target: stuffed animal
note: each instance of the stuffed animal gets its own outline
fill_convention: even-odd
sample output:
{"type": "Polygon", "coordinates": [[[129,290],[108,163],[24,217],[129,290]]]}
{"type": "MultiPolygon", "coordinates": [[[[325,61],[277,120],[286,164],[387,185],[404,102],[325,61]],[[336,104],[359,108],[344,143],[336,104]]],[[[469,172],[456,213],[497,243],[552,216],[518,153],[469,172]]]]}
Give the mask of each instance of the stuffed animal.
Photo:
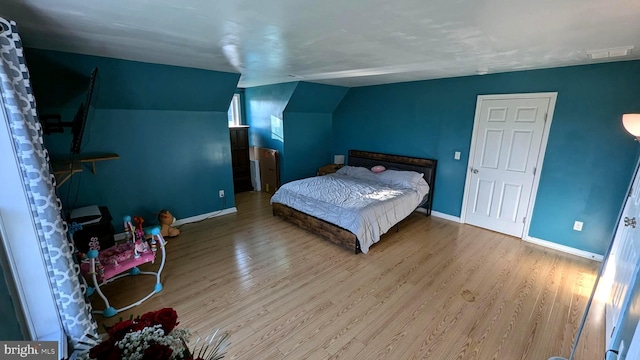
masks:
{"type": "Polygon", "coordinates": [[[175,217],[167,210],[164,209],[159,212],[158,219],[161,226],[161,236],[170,238],[178,236],[180,234],[180,230],[171,226],[175,221],[175,217]]]}

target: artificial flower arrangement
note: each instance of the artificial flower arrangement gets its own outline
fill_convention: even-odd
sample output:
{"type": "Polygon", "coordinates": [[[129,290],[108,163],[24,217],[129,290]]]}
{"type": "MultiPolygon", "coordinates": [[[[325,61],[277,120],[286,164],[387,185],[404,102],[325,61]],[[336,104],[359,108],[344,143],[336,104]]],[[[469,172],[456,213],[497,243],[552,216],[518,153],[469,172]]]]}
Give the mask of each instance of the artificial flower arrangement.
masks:
{"type": "Polygon", "coordinates": [[[107,338],[100,341],[86,344],[94,346],[79,355],[78,359],[92,359],[103,360],[128,359],[132,360],[145,359],[151,359],[166,360],[170,359],[187,360],[218,360],[223,358],[228,344],[229,333],[224,333],[218,336],[219,330],[202,340],[198,338],[190,350],[188,345],[191,335],[188,329],[177,329],[178,317],[176,311],[171,308],[164,308],[157,311],[147,313],[137,318],[121,321],[107,329],[107,338]]]}

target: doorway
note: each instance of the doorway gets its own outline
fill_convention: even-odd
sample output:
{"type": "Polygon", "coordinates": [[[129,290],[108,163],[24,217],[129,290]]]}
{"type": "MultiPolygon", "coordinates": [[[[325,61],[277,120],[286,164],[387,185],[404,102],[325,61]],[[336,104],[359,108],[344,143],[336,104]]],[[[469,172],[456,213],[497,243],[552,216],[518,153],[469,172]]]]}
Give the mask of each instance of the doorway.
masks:
{"type": "Polygon", "coordinates": [[[557,95],[557,93],[534,93],[530,94],[480,95],[477,99],[475,118],[464,193],[461,218],[462,222],[522,238],[527,235],[536,194],[557,95]]]}

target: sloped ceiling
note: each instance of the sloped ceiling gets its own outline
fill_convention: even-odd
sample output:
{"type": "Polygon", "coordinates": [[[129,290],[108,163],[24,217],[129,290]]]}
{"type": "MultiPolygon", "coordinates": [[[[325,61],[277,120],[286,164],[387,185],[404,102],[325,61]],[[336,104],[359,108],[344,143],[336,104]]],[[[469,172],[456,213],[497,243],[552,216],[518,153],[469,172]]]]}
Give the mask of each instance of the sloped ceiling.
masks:
{"type": "Polygon", "coordinates": [[[427,79],[574,65],[616,60],[640,59],[640,0],[437,0],[433,1],[413,0],[390,1],[386,0],[235,0],[231,1],[177,0],[2,0],[0,15],[16,21],[26,46],[148,62],[241,73],[240,86],[245,87],[301,80],[344,86],[358,86],[427,79]],[[587,50],[634,46],[630,55],[621,58],[592,60],[587,57],[587,50]]]}

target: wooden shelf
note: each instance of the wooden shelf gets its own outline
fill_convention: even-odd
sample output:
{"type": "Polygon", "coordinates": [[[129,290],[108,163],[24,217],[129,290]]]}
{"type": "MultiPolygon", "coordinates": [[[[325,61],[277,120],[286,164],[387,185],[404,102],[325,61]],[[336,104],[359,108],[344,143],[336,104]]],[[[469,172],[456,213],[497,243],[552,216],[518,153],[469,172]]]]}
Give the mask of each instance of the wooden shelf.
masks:
{"type": "Polygon", "coordinates": [[[83,171],[83,163],[94,175],[96,172],[96,162],[101,161],[120,159],[119,154],[109,153],[87,153],[82,155],[77,159],[52,159],[52,167],[53,173],[56,178],[57,186],[61,185],[71,178],[75,174],[83,171]]]}

